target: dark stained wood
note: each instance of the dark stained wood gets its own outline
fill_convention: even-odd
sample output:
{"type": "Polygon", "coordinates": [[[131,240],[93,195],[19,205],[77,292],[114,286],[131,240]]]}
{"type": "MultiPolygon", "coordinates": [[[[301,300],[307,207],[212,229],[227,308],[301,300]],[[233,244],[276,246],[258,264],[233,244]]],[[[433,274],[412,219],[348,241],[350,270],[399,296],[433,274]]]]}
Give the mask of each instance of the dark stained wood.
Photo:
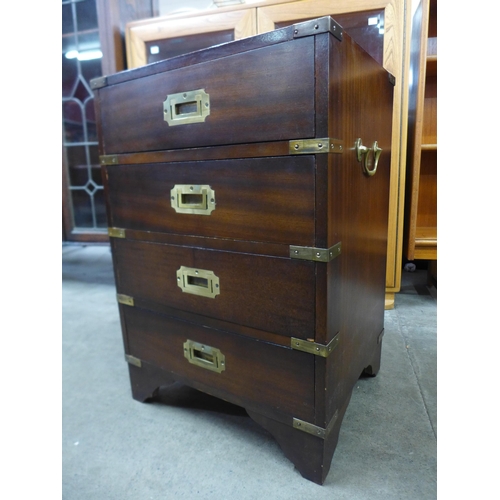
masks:
{"type": "Polygon", "coordinates": [[[377,375],[380,369],[381,363],[382,342],[382,338],[383,332],[381,332],[380,337],[378,341],[378,347],[374,350],[372,359],[368,365],[364,369],[362,373],[364,375],[373,377],[377,375]]]}
{"type": "Polygon", "coordinates": [[[345,51],[344,42],[350,44],[348,33],[344,33],[344,41],[341,45],[330,39],[330,101],[337,105],[330,107],[330,136],[344,138],[346,150],[353,150],[355,141],[359,136],[366,147],[372,147],[374,140],[383,149],[376,174],[370,177],[363,173],[361,164],[356,159],[354,154],[330,155],[329,176],[330,188],[328,196],[328,245],[340,240],[342,244],[342,254],[338,259],[339,275],[329,274],[328,319],[331,336],[339,328],[340,343],[328,361],[317,360],[317,422],[327,422],[350,396],[353,387],[363,370],[371,366],[368,372],[376,373],[379,367],[381,346],[378,341],[384,323],[384,281],[386,262],[387,228],[391,142],[390,114],[392,99],[392,88],[387,75],[370,56],[362,51],[345,51]],[[341,324],[337,323],[340,314],[341,324]]]}
{"type": "Polygon", "coordinates": [[[292,462],[303,477],[318,484],[322,485],[326,478],[330,469],[334,452],[337,445],[341,426],[350,398],[350,396],[344,403],[342,408],[340,408],[335,423],[324,440],[311,434],[303,432],[276,420],[247,409],[249,416],[273,435],[287,457],[292,462]]]}
{"type": "Polygon", "coordinates": [[[176,149],[113,155],[117,158],[116,165],[127,165],[153,163],[178,162],[183,161],[201,161],[227,159],[252,158],[270,157],[277,156],[289,156],[289,141],[277,141],[272,142],[244,144],[226,145],[211,147],[176,149]]]}
{"type": "Polygon", "coordinates": [[[164,232],[212,237],[308,246],[314,246],[314,234],[315,166],[314,157],[307,156],[281,158],[247,159],[156,164],[111,166],[107,167],[108,189],[111,211],[111,226],[145,231],[164,232]],[[170,191],[177,185],[208,185],[215,191],[216,209],[209,215],[177,213],[171,205],[170,191]]]}
{"type": "Polygon", "coordinates": [[[117,269],[117,291],[122,294],[139,297],[148,301],[226,321],[290,337],[309,338],[314,336],[314,311],[315,263],[307,261],[284,259],[209,250],[171,245],[163,245],[117,238],[113,246],[115,265],[117,269]],[[214,298],[199,296],[183,292],[177,283],[176,271],[182,266],[213,271],[220,281],[220,294],[214,298]]]}
{"type": "Polygon", "coordinates": [[[141,79],[153,75],[170,71],[189,66],[224,58],[239,53],[250,51],[293,40],[294,30],[292,26],[288,28],[272,31],[256,36],[248,37],[233,42],[186,54],[170,59],[147,65],[127,71],[108,75],[107,80],[108,85],[113,85],[129,81],[133,79],[141,79]]]}
{"type": "Polygon", "coordinates": [[[178,374],[190,380],[201,382],[209,386],[223,391],[228,395],[237,394],[248,402],[296,415],[298,418],[311,419],[314,411],[314,360],[312,356],[302,352],[220,331],[142,310],[137,307],[125,307],[124,311],[127,327],[129,354],[171,373],[173,378],[178,374]],[[221,374],[190,363],[184,356],[183,345],[188,339],[220,350],[225,357],[225,369],[221,374]]]}
{"type": "Polygon", "coordinates": [[[127,239],[133,240],[163,243],[200,248],[207,248],[217,250],[250,254],[271,256],[289,258],[290,252],[290,245],[257,242],[253,241],[235,240],[187,235],[181,235],[169,233],[161,233],[146,231],[142,231],[127,229],[126,231],[127,239]]]}
{"type": "Polygon", "coordinates": [[[170,385],[175,382],[175,380],[170,373],[161,370],[155,366],[145,363],[139,367],[129,364],[129,373],[132,395],[135,400],[142,402],[146,402],[157,397],[160,387],[170,385]]]}
{"type": "Polygon", "coordinates": [[[290,338],[270,332],[259,330],[242,325],[228,322],[223,319],[213,318],[167,306],[163,304],[155,303],[140,298],[134,300],[134,304],[142,309],[151,311],[177,318],[178,319],[204,325],[204,326],[218,330],[222,330],[256,339],[285,347],[290,347],[291,343],[290,338]]]}
{"type": "Polygon", "coordinates": [[[224,43],[234,40],[234,29],[228,29],[205,33],[199,33],[191,35],[177,36],[173,39],[160,39],[146,42],[147,64],[171,58],[188,53],[224,43]],[[158,52],[152,54],[150,48],[153,46],[157,47],[158,52]]]}
{"type": "Polygon", "coordinates": [[[142,80],[132,79],[125,84],[103,87],[98,94],[101,102],[102,138],[107,154],[252,142],[262,142],[309,137],[314,137],[314,40],[308,37],[293,42],[278,44],[212,61],[208,63],[183,67],[168,73],[152,75],[142,80]],[[163,118],[163,103],[168,95],[191,91],[203,88],[210,96],[210,113],[205,122],[170,126],[163,118]],[[302,56],[296,57],[299,49],[302,56]]]}
{"type": "Polygon", "coordinates": [[[107,86],[98,90],[101,154],[118,154],[117,165],[105,165],[110,224],[125,229],[126,238],[112,238],[117,291],[134,297],[135,307],[121,306],[126,351],[142,360],[148,376],[130,375],[138,396],[148,398],[163,381],[173,379],[245,407],[253,418],[271,432],[303,476],[321,485],[328,474],[341,423],[356,382],[362,374],[374,376],[380,368],[384,314],[393,86],[386,71],[344,33],[342,42],[327,31],[295,40],[292,27],[224,45],[110,77],[107,86]],[[167,92],[179,92],[186,81],[194,83],[188,90],[205,87],[216,105],[209,122],[165,129],[160,106],[167,92]],[[216,190],[217,207],[211,216],[178,215],[170,206],[170,188],[175,184],[207,184],[216,190]],[[180,266],[211,270],[220,278],[220,295],[213,299],[183,293],[177,285],[176,272],[180,266]],[[187,363],[180,348],[187,338],[221,349],[228,358],[228,371],[217,375],[187,363]],[[287,143],[291,138],[340,138],[344,147],[342,154],[288,155],[287,143]],[[329,263],[289,259],[289,244],[327,248],[341,242],[342,253],[329,263]],[[367,176],[353,149],[357,137],[370,149],[376,140],[383,151],[375,176],[367,176]],[[327,358],[290,349],[290,336],[326,344],[338,334],[339,343],[327,358]],[[293,428],[293,418],[299,418],[325,429],[337,414],[334,426],[324,440],[293,428]],[[153,103],[153,94],[163,94],[159,105],[153,103]]]}

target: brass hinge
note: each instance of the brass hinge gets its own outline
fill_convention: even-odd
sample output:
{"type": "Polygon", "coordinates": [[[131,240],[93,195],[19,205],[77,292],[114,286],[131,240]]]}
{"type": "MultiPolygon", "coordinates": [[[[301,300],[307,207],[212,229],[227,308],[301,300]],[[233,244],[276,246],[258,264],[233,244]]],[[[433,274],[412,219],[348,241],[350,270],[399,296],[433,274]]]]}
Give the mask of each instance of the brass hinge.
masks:
{"type": "Polygon", "coordinates": [[[294,38],[297,38],[314,35],[321,33],[329,32],[341,42],[343,38],[343,32],[342,27],[329,16],[325,16],[320,18],[295,24],[294,27],[294,38]]]}
{"type": "Polygon", "coordinates": [[[339,342],[339,334],[337,334],[329,343],[325,345],[302,339],[291,337],[291,347],[296,350],[298,350],[319,356],[324,357],[328,357],[331,353],[337,346],[339,342]]]}
{"type": "Polygon", "coordinates": [[[326,428],[323,428],[302,420],[293,417],[293,427],[298,430],[300,430],[318,437],[324,440],[329,434],[333,428],[336,421],[338,417],[338,410],[337,410],[326,428]]]}
{"type": "Polygon", "coordinates": [[[330,138],[315,138],[313,139],[298,139],[289,141],[289,154],[307,154],[330,153],[335,153],[339,154],[343,152],[344,149],[343,144],[343,140],[330,138]]]}
{"type": "Polygon", "coordinates": [[[123,294],[117,294],[117,299],[118,303],[131,306],[134,306],[134,301],[133,297],[123,294]]]}
{"type": "Polygon", "coordinates": [[[107,78],[106,76],[103,76],[92,79],[90,82],[91,89],[95,90],[106,86],[107,84],[107,78]]]}
{"type": "Polygon", "coordinates": [[[312,247],[306,247],[296,246],[290,245],[290,258],[315,261],[320,262],[329,262],[341,254],[341,242],[340,242],[327,249],[318,248],[312,247]]]}
{"type": "Polygon", "coordinates": [[[140,368],[142,365],[142,363],[140,359],[135,357],[131,355],[125,354],[125,360],[130,364],[136,366],[140,368]]]}
{"type": "Polygon", "coordinates": [[[102,165],[109,165],[118,164],[118,156],[116,155],[101,155],[99,158],[101,166],[102,165]]]}
{"type": "Polygon", "coordinates": [[[125,229],[118,228],[112,227],[113,228],[108,228],[108,235],[111,237],[121,238],[125,238],[125,229]]]}

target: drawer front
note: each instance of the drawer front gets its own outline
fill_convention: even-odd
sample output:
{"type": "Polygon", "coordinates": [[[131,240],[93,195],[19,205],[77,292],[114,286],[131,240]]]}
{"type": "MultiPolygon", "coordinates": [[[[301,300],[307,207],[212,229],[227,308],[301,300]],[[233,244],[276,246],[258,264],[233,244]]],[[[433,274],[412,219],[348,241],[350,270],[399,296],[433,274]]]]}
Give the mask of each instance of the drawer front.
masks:
{"type": "Polygon", "coordinates": [[[310,246],[314,243],[315,164],[314,156],[225,160],[213,161],[111,166],[107,167],[107,176],[110,220],[113,227],[180,234],[310,246]]]}
{"type": "Polygon", "coordinates": [[[113,238],[112,244],[118,293],[171,308],[289,337],[314,338],[315,316],[315,263],[301,260],[236,253],[123,239],[113,238]]]}
{"type": "Polygon", "coordinates": [[[298,418],[313,420],[314,416],[314,360],[315,356],[288,348],[204,327],[138,308],[125,306],[122,309],[129,353],[133,356],[180,376],[219,390],[230,400],[234,400],[231,395],[235,396],[237,402],[265,405],[298,418]]]}
{"type": "Polygon", "coordinates": [[[314,68],[314,36],[302,39],[270,46],[121,83],[102,88],[99,92],[99,99],[103,149],[105,154],[112,154],[228,144],[249,143],[315,137],[314,100],[315,81],[314,68]],[[177,124],[166,121],[164,107],[176,109],[177,124]],[[206,114],[196,122],[197,109],[206,114]]]}

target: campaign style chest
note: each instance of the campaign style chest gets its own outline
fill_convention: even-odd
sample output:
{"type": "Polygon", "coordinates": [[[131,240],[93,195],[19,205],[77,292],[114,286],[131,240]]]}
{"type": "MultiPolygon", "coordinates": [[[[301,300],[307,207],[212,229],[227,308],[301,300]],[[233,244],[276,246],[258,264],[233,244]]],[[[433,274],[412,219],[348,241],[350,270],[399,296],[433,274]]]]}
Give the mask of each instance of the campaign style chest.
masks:
{"type": "Polygon", "coordinates": [[[330,467],[341,425],[354,385],[362,372],[375,375],[379,368],[383,333],[393,78],[350,38],[332,18],[326,17],[93,80],[100,150],[118,300],[133,397],[141,402],[154,397],[159,387],[178,381],[244,407],[253,419],[271,432],[302,476],[322,485],[330,467]]]}

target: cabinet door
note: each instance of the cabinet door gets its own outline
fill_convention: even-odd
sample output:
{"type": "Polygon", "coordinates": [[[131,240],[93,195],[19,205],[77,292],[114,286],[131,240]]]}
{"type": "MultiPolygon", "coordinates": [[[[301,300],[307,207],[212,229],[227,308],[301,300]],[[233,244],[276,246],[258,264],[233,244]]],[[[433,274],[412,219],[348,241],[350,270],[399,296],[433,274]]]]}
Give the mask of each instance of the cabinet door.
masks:
{"type": "Polygon", "coordinates": [[[256,34],[256,8],[222,12],[206,13],[189,17],[171,16],[129,23],[126,30],[127,65],[129,69],[137,67],[222,43],[240,39],[256,34]]]}
{"type": "Polygon", "coordinates": [[[304,0],[285,4],[265,6],[257,8],[257,30],[261,33],[302,21],[328,15],[332,16],[346,31],[349,35],[397,79],[394,94],[390,200],[386,288],[387,295],[386,308],[392,308],[394,301],[394,293],[400,290],[402,251],[402,236],[404,216],[404,192],[406,157],[406,129],[408,113],[408,93],[406,79],[408,69],[409,0],[304,0]]]}
{"type": "Polygon", "coordinates": [[[413,16],[411,46],[409,89],[410,94],[409,105],[409,116],[408,165],[405,234],[405,255],[407,259],[437,260],[437,18],[437,0],[422,0],[418,5],[413,16]]]}

